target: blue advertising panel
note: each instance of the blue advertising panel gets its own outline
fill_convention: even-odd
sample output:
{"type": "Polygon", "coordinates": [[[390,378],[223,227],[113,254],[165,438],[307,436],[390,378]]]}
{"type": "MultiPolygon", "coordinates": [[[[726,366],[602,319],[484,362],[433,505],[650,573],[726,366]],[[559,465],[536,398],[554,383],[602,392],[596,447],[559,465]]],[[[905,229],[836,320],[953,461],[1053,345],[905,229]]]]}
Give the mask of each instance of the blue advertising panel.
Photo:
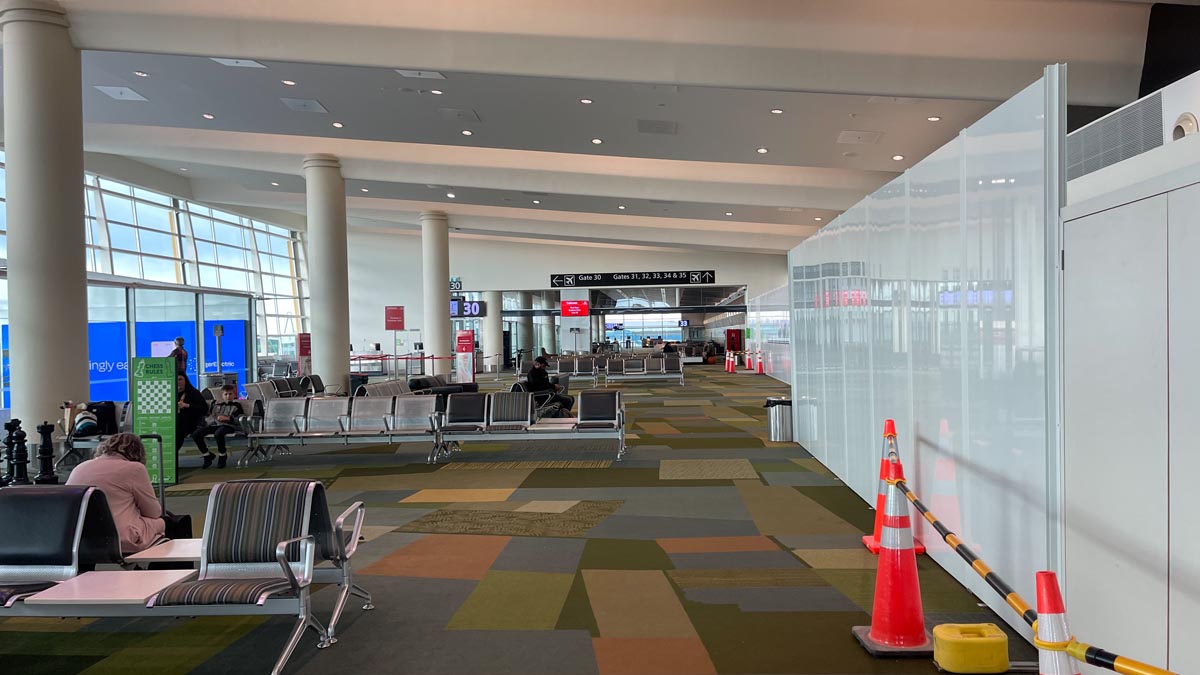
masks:
{"type": "Polygon", "coordinates": [[[88,331],[89,376],[90,384],[89,398],[93,401],[107,400],[120,401],[128,400],[128,366],[129,360],[126,322],[90,322],[88,331]]]}
{"type": "Polygon", "coordinates": [[[204,323],[205,364],[202,372],[237,372],[238,382],[241,386],[248,381],[248,366],[246,350],[247,321],[235,320],[209,320],[204,323]],[[217,325],[223,326],[224,334],[221,340],[221,369],[217,368],[217,347],[213,329],[217,325]]]}
{"type": "Polygon", "coordinates": [[[135,327],[135,352],[133,356],[142,358],[167,356],[171,352],[173,339],[181,336],[185,338],[185,348],[189,355],[186,371],[191,382],[196,385],[196,379],[198,356],[198,348],[195,343],[196,329],[196,321],[137,321],[135,327]]]}

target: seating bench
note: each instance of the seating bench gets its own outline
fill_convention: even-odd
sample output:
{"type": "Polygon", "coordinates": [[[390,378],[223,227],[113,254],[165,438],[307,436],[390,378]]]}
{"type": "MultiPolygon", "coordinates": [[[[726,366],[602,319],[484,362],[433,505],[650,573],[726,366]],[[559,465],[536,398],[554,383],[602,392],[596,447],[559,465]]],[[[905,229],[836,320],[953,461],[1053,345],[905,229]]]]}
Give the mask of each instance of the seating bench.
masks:
{"type": "Polygon", "coordinates": [[[605,385],[612,382],[663,379],[677,380],[681,386],[685,384],[681,357],[676,356],[652,357],[621,360],[617,359],[610,359],[606,365],[605,385]]]}
{"type": "Polygon", "coordinates": [[[578,418],[535,418],[533,394],[521,391],[490,393],[463,393],[450,395],[443,423],[440,430],[440,444],[447,453],[462,442],[480,441],[492,442],[501,441],[555,440],[612,439],[618,442],[617,461],[622,459],[626,451],[624,419],[624,410],[619,391],[591,390],[580,392],[578,399],[578,418]]]}

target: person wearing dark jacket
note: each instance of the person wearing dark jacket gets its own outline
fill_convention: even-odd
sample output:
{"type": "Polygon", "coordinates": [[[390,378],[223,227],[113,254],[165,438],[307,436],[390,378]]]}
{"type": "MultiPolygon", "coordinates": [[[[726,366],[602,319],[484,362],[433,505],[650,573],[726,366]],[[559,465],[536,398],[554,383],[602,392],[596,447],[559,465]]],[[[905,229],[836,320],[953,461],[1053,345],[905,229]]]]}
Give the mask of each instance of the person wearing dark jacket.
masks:
{"type": "Polygon", "coordinates": [[[177,377],[177,408],[175,445],[178,453],[186,439],[202,425],[208,411],[207,405],[200,391],[192,385],[186,374],[180,373],[177,377]]]}
{"type": "Polygon", "coordinates": [[[208,469],[211,465],[215,456],[209,451],[204,439],[209,435],[213,436],[217,446],[218,468],[225,468],[227,464],[226,436],[237,431],[237,420],[247,413],[237,398],[237,386],[227,384],[222,387],[221,400],[212,405],[205,425],[199,428],[190,435],[203,455],[203,468],[208,469]]]}
{"type": "Polygon", "coordinates": [[[564,410],[569,410],[573,407],[574,399],[569,396],[557,393],[561,390],[561,386],[550,381],[547,370],[548,360],[544,357],[539,356],[534,361],[533,366],[528,375],[526,386],[531,393],[551,392],[551,396],[548,402],[560,404],[564,410]]]}

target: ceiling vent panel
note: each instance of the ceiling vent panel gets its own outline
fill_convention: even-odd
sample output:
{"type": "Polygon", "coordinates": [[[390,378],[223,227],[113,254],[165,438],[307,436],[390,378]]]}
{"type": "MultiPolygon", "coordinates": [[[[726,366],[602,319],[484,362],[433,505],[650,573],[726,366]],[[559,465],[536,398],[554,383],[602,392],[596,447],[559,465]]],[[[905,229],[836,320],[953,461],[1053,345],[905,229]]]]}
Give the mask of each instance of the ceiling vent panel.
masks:
{"type": "Polygon", "coordinates": [[[868,98],[868,103],[873,104],[884,104],[907,105],[915,104],[922,101],[918,98],[902,97],[880,96],[872,96],[868,98]]]}
{"type": "Polygon", "coordinates": [[[632,85],[635,90],[659,93],[678,93],[678,85],[656,84],[635,84],[632,85]]]}
{"type": "Polygon", "coordinates": [[[678,126],[677,122],[666,120],[637,119],[637,129],[638,133],[655,134],[676,135],[678,130],[678,126]]]}
{"type": "Polygon", "coordinates": [[[884,136],[882,132],[875,131],[847,130],[839,133],[836,142],[840,144],[864,145],[875,144],[884,136]]]}
{"type": "Polygon", "coordinates": [[[116,100],[123,101],[147,101],[147,99],[131,88],[122,86],[95,86],[95,89],[116,100]]]}
{"type": "Polygon", "coordinates": [[[314,99],[305,99],[281,97],[281,102],[290,109],[297,112],[316,113],[328,113],[327,109],[318,101],[314,99]]]}
{"type": "Polygon", "coordinates": [[[672,205],[678,202],[671,200],[649,199],[649,203],[655,204],[666,205],[672,205]]]}
{"type": "Polygon", "coordinates": [[[1071,180],[1161,146],[1164,138],[1162,103],[1162,93],[1156,93],[1116,111],[1068,135],[1066,144],[1067,158],[1067,181],[1071,180]]]}
{"type": "Polygon", "coordinates": [[[453,108],[436,108],[439,118],[445,121],[464,122],[473,122],[478,123],[482,121],[476,111],[471,109],[453,108]]]}
{"type": "Polygon", "coordinates": [[[266,68],[266,66],[260,62],[248,59],[222,58],[217,58],[213,57],[211,60],[226,67],[253,68],[266,68]]]}
{"type": "Polygon", "coordinates": [[[443,80],[447,78],[441,73],[436,71],[395,69],[395,71],[402,76],[408,78],[428,79],[443,80]]]}
{"type": "Polygon", "coordinates": [[[527,196],[538,197],[544,197],[549,196],[549,193],[542,192],[522,191],[522,195],[523,194],[527,196]]]}

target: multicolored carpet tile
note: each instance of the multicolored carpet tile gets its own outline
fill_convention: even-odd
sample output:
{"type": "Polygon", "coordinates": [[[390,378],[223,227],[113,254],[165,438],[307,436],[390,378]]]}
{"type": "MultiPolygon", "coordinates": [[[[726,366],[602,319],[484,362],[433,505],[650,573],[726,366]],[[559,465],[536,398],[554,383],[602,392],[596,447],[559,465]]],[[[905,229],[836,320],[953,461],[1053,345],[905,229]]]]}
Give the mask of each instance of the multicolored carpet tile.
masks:
{"type": "MultiPolygon", "coordinates": [[[[850,627],[870,623],[876,561],[858,541],[873,525],[873,512],[799,445],[767,441],[764,398],[787,390],[767,377],[725,373],[718,367],[691,367],[684,388],[653,382],[625,384],[630,450],[620,463],[611,442],[468,443],[444,465],[425,465],[422,447],[304,449],[246,469],[200,470],[195,451],[184,458],[183,482],[168,492],[168,508],[193,515],[196,534],[201,532],[208,488],[230,478],[305,477],[323,481],[334,514],[357,500],[367,504],[366,524],[356,559],[356,582],[373,592],[376,609],[366,612],[352,599],[339,627],[339,643],[321,651],[306,635],[286,669],[288,673],[400,673],[448,675],[702,675],[732,673],[866,674],[936,672],[928,659],[874,660],[851,638],[850,627]]],[[[157,675],[268,673],[293,625],[289,617],[207,617],[194,619],[0,619],[0,663],[11,673],[153,673],[157,675]]],[[[921,557],[918,567],[928,623],[1001,621],[932,561],[921,557]]],[[[339,589],[325,585],[312,594],[315,613],[326,621],[339,589]]],[[[1014,661],[1036,658],[1022,639],[1009,639],[1014,661]]]]}

